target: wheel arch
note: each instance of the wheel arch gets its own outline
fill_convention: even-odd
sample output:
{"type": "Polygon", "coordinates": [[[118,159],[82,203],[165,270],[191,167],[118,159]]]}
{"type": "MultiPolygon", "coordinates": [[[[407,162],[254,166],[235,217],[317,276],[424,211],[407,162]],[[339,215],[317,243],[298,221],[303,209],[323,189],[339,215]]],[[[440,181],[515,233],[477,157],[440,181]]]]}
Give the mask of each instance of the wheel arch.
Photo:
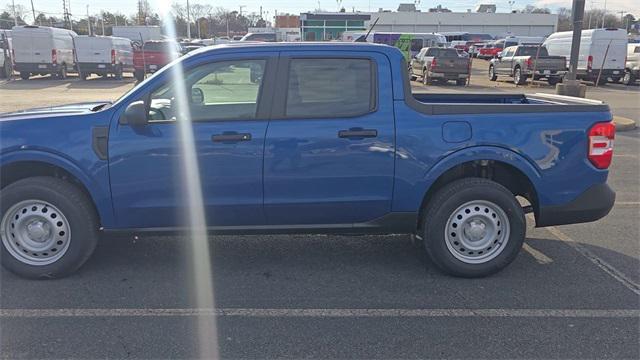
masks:
{"type": "Polygon", "coordinates": [[[110,195],[104,193],[96,183],[81,169],[69,160],[50,153],[34,152],[27,154],[22,154],[13,157],[3,155],[3,158],[10,157],[0,163],[0,190],[5,188],[8,185],[17,181],[31,177],[42,176],[50,176],[62,179],[70,182],[88,196],[97,217],[98,223],[102,225],[105,221],[108,222],[112,220],[112,208],[109,202],[104,200],[110,199],[110,195]]]}
{"type": "Polygon", "coordinates": [[[541,176],[537,168],[522,156],[510,150],[497,147],[473,147],[454,153],[441,160],[429,170],[425,178],[427,184],[429,185],[423,195],[418,212],[418,228],[421,229],[425,206],[436,192],[449,182],[463,178],[476,177],[490,179],[504,186],[516,196],[521,196],[528,200],[537,219],[539,211],[538,183],[541,176]]]}

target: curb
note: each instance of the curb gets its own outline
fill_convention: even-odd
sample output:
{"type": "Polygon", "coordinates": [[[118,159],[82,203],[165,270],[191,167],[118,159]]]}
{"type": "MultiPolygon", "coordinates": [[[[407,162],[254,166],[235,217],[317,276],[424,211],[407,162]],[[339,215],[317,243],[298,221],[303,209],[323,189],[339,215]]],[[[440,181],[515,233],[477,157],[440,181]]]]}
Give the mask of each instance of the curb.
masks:
{"type": "Polygon", "coordinates": [[[627,131],[634,130],[637,126],[634,120],[623,117],[617,116],[613,116],[613,121],[615,125],[616,129],[616,131],[622,132],[623,131],[627,131]]]}

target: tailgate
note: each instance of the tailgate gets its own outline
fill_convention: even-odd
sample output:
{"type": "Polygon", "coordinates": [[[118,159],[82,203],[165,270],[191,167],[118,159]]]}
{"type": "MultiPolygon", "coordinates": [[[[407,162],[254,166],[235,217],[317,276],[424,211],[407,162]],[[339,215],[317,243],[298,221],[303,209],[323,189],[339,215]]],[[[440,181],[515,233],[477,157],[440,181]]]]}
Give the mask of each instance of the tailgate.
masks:
{"type": "Polygon", "coordinates": [[[552,57],[541,57],[536,60],[535,57],[532,57],[533,63],[537,70],[555,70],[557,71],[566,69],[566,59],[561,56],[556,56],[552,57]]]}
{"type": "Polygon", "coordinates": [[[438,64],[438,70],[436,70],[440,72],[451,73],[467,73],[468,71],[469,63],[468,59],[464,58],[457,57],[457,58],[446,57],[444,58],[437,58],[436,60],[438,64]]]}

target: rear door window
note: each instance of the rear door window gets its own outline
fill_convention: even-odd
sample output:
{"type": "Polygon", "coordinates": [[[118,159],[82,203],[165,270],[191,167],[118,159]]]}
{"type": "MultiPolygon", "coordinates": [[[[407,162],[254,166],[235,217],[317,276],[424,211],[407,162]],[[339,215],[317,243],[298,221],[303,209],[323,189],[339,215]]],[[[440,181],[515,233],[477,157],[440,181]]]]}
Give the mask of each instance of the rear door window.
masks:
{"type": "Polygon", "coordinates": [[[366,114],[375,108],[374,83],[375,76],[372,61],[368,59],[292,59],[289,68],[285,115],[289,117],[326,117],[331,118],[366,114]]]}

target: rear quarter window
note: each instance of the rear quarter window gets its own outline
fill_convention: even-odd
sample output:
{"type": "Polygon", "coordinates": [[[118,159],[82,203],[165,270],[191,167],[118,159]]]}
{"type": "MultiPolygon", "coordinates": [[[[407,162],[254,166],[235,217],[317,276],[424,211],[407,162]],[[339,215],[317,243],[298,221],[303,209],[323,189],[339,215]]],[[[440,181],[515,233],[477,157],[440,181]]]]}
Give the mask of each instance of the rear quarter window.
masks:
{"type": "Polygon", "coordinates": [[[374,69],[374,65],[370,59],[292,59],[290,63],[285,113],[286,117],[323,117],[332,118],[363,115],[372,111],[375,107],[374,84],[376,76],[374,69]]]}

